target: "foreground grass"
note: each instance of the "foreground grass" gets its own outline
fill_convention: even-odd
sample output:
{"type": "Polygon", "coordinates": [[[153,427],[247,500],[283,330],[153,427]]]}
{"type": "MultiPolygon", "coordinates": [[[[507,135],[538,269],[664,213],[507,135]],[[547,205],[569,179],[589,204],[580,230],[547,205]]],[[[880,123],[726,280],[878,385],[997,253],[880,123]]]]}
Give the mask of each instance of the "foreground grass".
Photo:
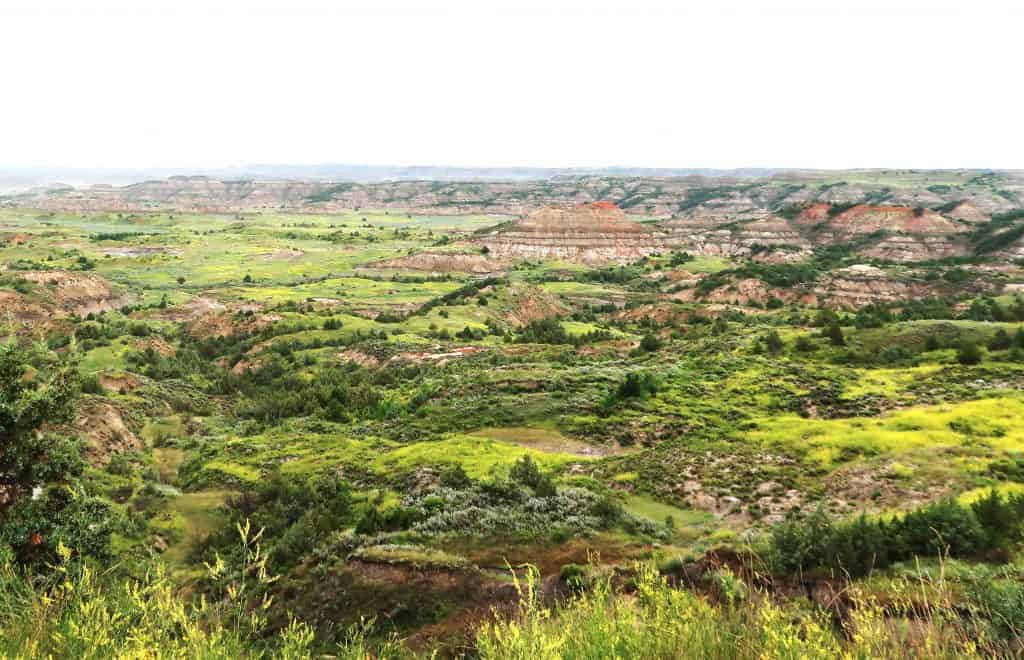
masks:
{"type": "Polygon", "coordinates": [[[536,660],[579,658],[647,658],[651,659],[698,658],[901,658],[908,657],[945,658],[981,657],[984,638],[976,631],[960,630],[959,625],[938,615],[911,622],[887,615],[875,602],[853,596],[857,606],[846,625],[847,635],[839,634],[822,613],[785,608],[752,594],[725,568],[714,577],[721,604],[717,606],[690,591],[672,588],[648,567],[638,575],[635,594],[628,596],[614,593],[604,581],[591,592],[576,598],[568,606],[554,611],[540,604],[533,583],[518,584],[522,597],[519,616],[482,627],[475,638],[480,658],[536,660]]]}
{"type": "MultiPolygon", "coordinates": [[[[727,568],[714,576],[719,606],[690,591],[671,587],[649,567],[640,569],[631,595],[614,592],[606,579],[557,609],[542,604],[533,574],[514,584],[521,594],[518,614],[477,627],[472,656],[487,659],[551,660],[577,658],[864,658],[967,658],[993,654],[981,632],[938,611],[910,620],[909,603],[900,618],[901,605],[888,604],[886,610],[854,590],[855,609],[844,624],[847,635],[839,633],[821,612],[780,606],[748,590],[727,568]]],[[[85,569],[64,572],[58,584],[41,595],[10,569],[3,569],[0,579],[0,654],[4,658],[301,658],[322,657],[310,628],[295,621],[275,635],[262,634],[261,606],[244,607],[236,596],[242,590],[237,582],[220,603],[184,603],[161,572],[137,581],[113,582],[85,569]]],[[[392,639],[370,642],[365,624],[351,631],[348,641],[328,651],[331,658],[419,658],[392,639]]]]}

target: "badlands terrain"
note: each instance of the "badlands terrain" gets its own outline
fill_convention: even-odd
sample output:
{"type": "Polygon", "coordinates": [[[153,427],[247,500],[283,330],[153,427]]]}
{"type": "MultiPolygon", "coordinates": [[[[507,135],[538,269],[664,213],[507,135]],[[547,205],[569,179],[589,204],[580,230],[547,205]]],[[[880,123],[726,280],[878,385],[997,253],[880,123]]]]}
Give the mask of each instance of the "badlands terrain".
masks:
{"type": "MultiPolygon", "coordinates": [[[[0,563],[20,623],[0,628],[0,654],[70,653],[72,633],[46,637],[31,622],[73,617],[31,591],[15,590],[16,567],[74,565],[86,602],[133,603],[124,584],[139,584],[182,605],[179,628],[133,623],[186,656],[208,643],[227,656],[324,652],[340,656],[542,657],[546,643],[579,643],[578,658],[606,623],[619,657],[671,657],[640,623],[661,620],[657,641],[706,650],[704,657],[949,657],[1020,654],[1024,591],[1018,560],[1024,516],[1024,178],[1022,172],[855,170],[708,176],[567,175],[509,180],[229,180],[177,176],[122,186],[49,186],[0,196],[0,405],[0,438],[11,446],[47,435],[64,439],[35,454],[44,471],[0,447],[0,563]]],[[[134,609],[125,621],[151,621],[134,609]]]]}

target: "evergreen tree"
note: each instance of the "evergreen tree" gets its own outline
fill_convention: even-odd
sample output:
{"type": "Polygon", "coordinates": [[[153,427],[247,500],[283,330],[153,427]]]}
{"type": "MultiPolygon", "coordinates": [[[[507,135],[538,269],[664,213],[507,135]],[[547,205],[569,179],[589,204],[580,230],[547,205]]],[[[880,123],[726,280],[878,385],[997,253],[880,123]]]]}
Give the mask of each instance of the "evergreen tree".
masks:
{"type": "Polygon", "coordinates": [[[965,365],[975,365],[981,362],[982,358],[981,349],[973,342],[965,341],[960,344],[958,349],[957,358],[959,363],[965,365]]]}
{"type": "Polygon", "coordinates": [[[1004,329],[1000,328],[989,342],[988,346],[989,350],[995,351],[1006,350],[1012,345],[1012,340],[1008,333],[1004,329]]]}
{"type": "Polygon", "coordinates": [[[833,346],[845,346],[846,342],[841,328],[838,323],[832,323],[827,327],[826,334],[833,346]]]}

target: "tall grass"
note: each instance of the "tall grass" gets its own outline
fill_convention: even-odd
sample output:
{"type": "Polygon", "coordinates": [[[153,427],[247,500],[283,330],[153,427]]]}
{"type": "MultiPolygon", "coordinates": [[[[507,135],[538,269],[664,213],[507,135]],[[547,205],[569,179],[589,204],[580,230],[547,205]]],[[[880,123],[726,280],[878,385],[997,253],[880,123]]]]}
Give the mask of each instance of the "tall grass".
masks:
{"type": "MultiPolygon", "coordinates": [[[[477,627],[473,657],[498,660],[583,660],[612,658],[740,660],[826,658],[857,660],[896,658],[966,658],[1014,654],[1014,648],[992,642],[985,629],[957,611],[955,588],[946,581],[941,562],[937,574],[917,573],[917,578],[894,578],[883,590],[885,602],[863,590],[869,583],[850,586],[844,596],[850,604],[840,622],[830,611],[794,601],[781,605],[770,596],[747,587],[726,568],[713,575],[715,602],[692,591],[673,587],[650,565],[638,565],[629,591],[614,589],[609,578],[556,607],[543,602],[533,570],[522,582],[512,573],[519,596],[518,612],[477,627]]],[[[57,568],[44,589],[10,566],[0,567],[0,658],[164,659],[279,658],[290,660],[317,657],[348,659],[420,657],[391,638],[382,641],[372,638],[372,621],[352,629],[347,642],[331,649],[317,647],[312,628],[296,621],[274,635],[267,631],[261,614],[269,600],[258,591],[267,580],[256,534],[247,538],[246,561],[240,572],[216,565],[211,572],[226,578],[224,592],[215,599],[183,600],[168,577],[158,568],[142,580],[114,580],[85,565],[67,563],[57,568]]],[[[978,610],[976,618],[994,618],[978,610]]],[[[992,602],[1006,600],[1000,592],[992,602]]]]}
{"type": "MultiPolygon", "coordinates": [[[[915,618],[894,616],[890,604],[885,608],[866,596],[853,595],[856,605],[844,627],[837,628],[825,613],[779,606],[761,594],[741,594],[717,606],[691,591],[673,588],[651,568],[640,567],[633,595],[615,594],[608,580],[556,610],[542,604],[532,576],[519,586],[521,597],[519,615],[481,627],[475,639],[480,657],[489,659],[536,660],[596,659],[601,658],[694,659],[837,658],[861,659],[918,657],[929,658],[961,658],[980,657],[978,633],[963,631],[953,622],[935,614],[915,618]]],[[[904,615],[912,612],[908,602],[904,615]]]]}
{"type": "MultiPolygon", "coordinates": [[[[294,620],[277,634],[268,634],[264,613],[272,602],[263,589],[274,580],[266,571],[266,558],[259,544],[259,537],[246,526],[241,529],[244,562],[235,570],[219,562],[209,567],[211,576],[223,585],[217,600],[185,599],[158,563],[143,579],[113,579],[87,564],[69,561],[72,553],[61,547],[63,560],[41,584],[9,564],[0,564],[0,659],[72,658],[86,660],[119,660],[200,658],[211,660],[245,658],[277,658],[288,660],[314,657],[314,632],[308,625],[294,620]]],[[[348,641],[329,652],[330,657],[346,660],[397,656],[398,648],[395,641],[369,642],[370,624],[351,629],[348,641]]]]}

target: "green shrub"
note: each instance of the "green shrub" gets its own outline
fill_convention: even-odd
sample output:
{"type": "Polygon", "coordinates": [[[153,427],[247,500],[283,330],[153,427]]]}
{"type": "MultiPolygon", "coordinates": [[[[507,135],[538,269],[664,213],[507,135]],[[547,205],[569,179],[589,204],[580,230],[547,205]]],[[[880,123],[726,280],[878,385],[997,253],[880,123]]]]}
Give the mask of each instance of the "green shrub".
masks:
{"type": "Polygon", "coordinates": [[[963,365],[975,365],[981,363],[983,356],[981,350],[976,343],[964,340],[959,346],[957,352],[957,361],[963,365]]]}

